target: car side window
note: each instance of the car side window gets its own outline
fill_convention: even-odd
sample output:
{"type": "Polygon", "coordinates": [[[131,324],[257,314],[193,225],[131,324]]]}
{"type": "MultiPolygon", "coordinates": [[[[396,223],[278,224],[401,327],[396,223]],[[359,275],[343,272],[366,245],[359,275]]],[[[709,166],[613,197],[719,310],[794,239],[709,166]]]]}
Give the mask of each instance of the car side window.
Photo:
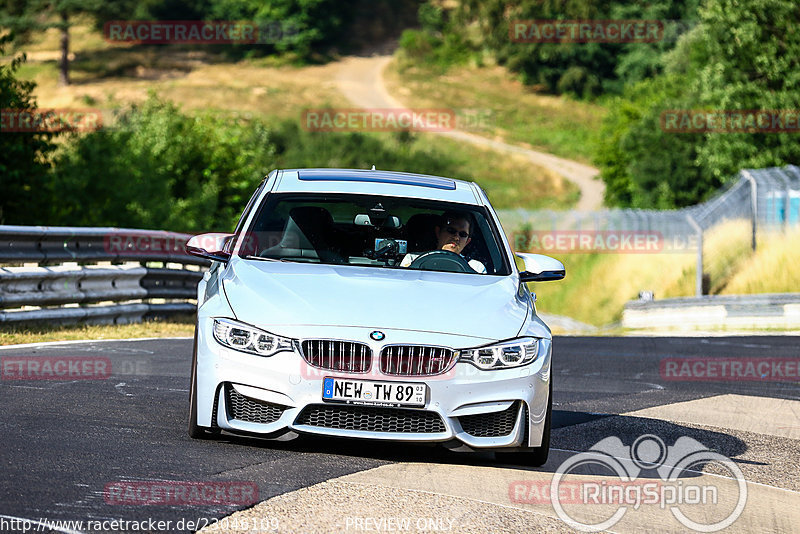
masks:
{"type": "Polygon", "coordinates": [[[264,188],[268,180],[265,178],[253,194],[247,204],[240,218],[234,231],[235,234],[239,234],[243,226],[254,206],[256,200],[264,188]]]}

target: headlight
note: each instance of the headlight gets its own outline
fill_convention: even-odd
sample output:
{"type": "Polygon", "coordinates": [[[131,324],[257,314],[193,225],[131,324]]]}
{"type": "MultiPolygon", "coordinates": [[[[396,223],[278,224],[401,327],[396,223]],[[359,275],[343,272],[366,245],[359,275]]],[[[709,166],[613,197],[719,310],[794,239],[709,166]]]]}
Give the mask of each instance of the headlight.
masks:
{"type": "Polygon", "coordinates": [[[539,339],[530,337],[525,337],[483,347],[460,350],[459,361],[471,363],[480,369],[486,370],[503,369],[525,365],[534,361],[538,355],[539,339]]]}
{"type": "Polygon", "coordinates": [[[245,324],[228,319],[214,319],[213,328],[214,337],[221,345],[240,351],[263,356],[271,356],[279,352],[293,350],[294,344],[292,339],[280,337],[245,324]]]}

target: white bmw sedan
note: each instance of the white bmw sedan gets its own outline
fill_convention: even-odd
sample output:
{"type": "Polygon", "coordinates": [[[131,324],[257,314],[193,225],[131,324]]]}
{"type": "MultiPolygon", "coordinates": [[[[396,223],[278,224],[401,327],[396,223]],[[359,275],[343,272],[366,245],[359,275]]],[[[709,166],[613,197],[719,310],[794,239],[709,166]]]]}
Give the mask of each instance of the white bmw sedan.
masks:
{"type": "Polygon", "coordinates": [[[536,315],[534,300],[525,282],[563,279],[565,269],[559,261],[542,255],[516,254],[524,266],[521,272],[496,214],[483,190],[475,183],[424,175],[370,170],[300,169],[271,171],[251,198],[233,234],[201,234],[190,239],[186,251],[213,261],[198,288],[198,308],[191,381],[189,433],[193,438],[211,438],[223,431],[286,440],[302,434],[413,442],[437,442],[455,450],[493,450],[515,464],[542,465],[548,457],[552,399],[550,330],[536,315]]]}

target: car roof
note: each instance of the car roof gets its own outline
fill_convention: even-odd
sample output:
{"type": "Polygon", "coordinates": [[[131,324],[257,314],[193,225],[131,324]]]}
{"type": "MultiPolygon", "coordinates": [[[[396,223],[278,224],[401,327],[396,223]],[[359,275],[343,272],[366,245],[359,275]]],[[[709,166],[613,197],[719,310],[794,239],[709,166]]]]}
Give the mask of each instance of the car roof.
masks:
{"type": "Polygon", "coordinates": [[[408,197],[478,205],[483,204],[476,192],[477,185],[471,182],[429,175],[391,171],[354,169],[289,169],[277,171],[274,184],[271,189],[272,192],[302,192],[364,194],[371,194],[387,196],[408,197]]]}

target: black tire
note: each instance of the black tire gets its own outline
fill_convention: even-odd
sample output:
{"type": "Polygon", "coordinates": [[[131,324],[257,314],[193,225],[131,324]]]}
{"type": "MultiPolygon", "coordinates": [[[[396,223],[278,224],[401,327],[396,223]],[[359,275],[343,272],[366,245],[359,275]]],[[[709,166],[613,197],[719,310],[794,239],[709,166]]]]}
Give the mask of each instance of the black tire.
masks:
{"type": "Polygon", "coordinates": [[[191,438],[196,439],[215,439],[219,434],[220,430],[201,426],[197,424],[197,400],[196,395],[197,373],[197,330],[195,329],[192,363],[190,390],[190,405],[188,425],[188,433],[191,438]]]}
{"type": "Polygon", "coordinates": [[[549,390],[548,402],[544,428],[541,446],[530,448],[529,451],[521,452],[495,452],[496,458],[499,462],[518,465],[540,467],[546,463],[549,455],[551,426],[552,406],[552,375],[549,390]]]}

